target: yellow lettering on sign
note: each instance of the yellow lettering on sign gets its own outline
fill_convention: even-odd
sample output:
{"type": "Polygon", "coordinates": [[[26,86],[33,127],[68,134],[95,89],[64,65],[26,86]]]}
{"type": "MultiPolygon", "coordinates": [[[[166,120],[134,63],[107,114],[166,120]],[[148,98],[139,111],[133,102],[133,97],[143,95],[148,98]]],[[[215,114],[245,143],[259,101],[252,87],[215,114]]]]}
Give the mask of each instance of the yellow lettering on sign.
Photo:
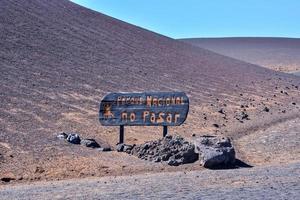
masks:
{"type": "Polygon", "coordinates": [[[151,106],[152,101],[152,97],[151,96],[147,96],[146,99],[146,104],[147,106],[151,106]]]}
{"type": "Polygon", "coordinates": [[[121,102],[122,98],[119,96],[117,99],[117,104],[118,106],[121,102]]]}
{"type": "Polygon", "coordinates": [[[122,122],[123,121],[127,121],[127,116],[128,118],[127,113],[128,112],[123,112],[121,115],[122,122]]]}
{"type": "Polygon", "coordinates": [[[176,100],[174,96],[173,98],[172,96],[171,101],[173,105],[177,103],[176,102],[175,100],[176,100]]]}
{"type": "Polygon", "coordinates": [[[131,113],[130,116],[130,120],[131,122],[135,121],[136,117],[135,113],[131,113]]]}
{"type": "Polygon", "coordinates": [[[130,104],[132,104],[133,106],[134,102],[134,98],[132,96],[130,99],[130,104]]]}
{"type": "Polygon", "coordinates": [[[172,114],[170,113],[168,113],[166,119],[166,120],[168,123],[172,123],[172,114]]]}
{"type": "Polygon", "coordinates": [[[136,97],[134,99],[134,104],[139,104],[139,99],[140,98],[136,97]]]}
{"type": "Polygon", "coordinates": [[[122,105],[126,103],[126,98],[124,97],[122,97],[122,105]]]}
{"type": "Polygon", "coordinates": [[[171,99],[170,98],[166,98],[166,105],[169,106],[171,102],[171,99]]]}
{"type": "Polygon", "coordinates": [[[127,97],[126,100],[126,104],[129,104],[130,102],[130,97],[127,97]]]}
{"type": "Polygon", "coordinates": [[[155,113],[151,113],[150,120],[152,123],[155,123],[155,113]]]}
{"type": "Polygon", "coordinates": [[[153,106],[157,106],[158,104],[158,99],[157,98],[153,98],[153,106]]]}
{"type": "Polygon", "coordinates": [[[162,104],[163,100],[164,99],[160,98],[158,100],[158,106],[162,106],[163,104],[163,102],[162,104]]]}
{"type": "Polygon", "coordinates": [[[177,113],[176,115],[175,113],[174,122],[175,123],[177,123],[178,119],[180,116],[181,115],[177,113]]]}
{"type": "Polygon", "coordinates": [[[146,117],[149,116],[149,111],[144,111],[143,113],[143,117],[144,123],[146,121],[146,117]]]}
{"type": "Polygon", "coordinates": [[[164,119],[165,113],[160,112],[158,116],[157,123],[163,123],[164,121],[164,119]]]}
{"type": "Polygon", "coordinates": [[[144,104],[144,100],[141,96],[139,99],[139,102],[140,100],[139,104],[144,104]]]}

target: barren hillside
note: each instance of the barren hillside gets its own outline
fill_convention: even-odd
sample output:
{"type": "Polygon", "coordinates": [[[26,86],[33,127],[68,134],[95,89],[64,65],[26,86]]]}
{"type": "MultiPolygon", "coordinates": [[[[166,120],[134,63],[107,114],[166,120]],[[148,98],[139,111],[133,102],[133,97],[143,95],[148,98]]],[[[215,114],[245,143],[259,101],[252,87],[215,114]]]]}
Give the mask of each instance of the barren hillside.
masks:
{"type": "MultiPolygon", "coordinates": [[[[199,134],[214,133],[238,137],[263,125],[299,115],[300,93],[300,77],[277,72],[220,55],[134,26],[82,7],[65,0],[0,0],[0,7],[0,140],[0,177],[10,177],[21,180],[54,179],[58,178],[111,175],[134,173],[155,170],[179,170],[183,168],[169,168],[163,165],[156,165],[114,152],[103,153],[81,147],[63,143],[56,138],[56,134],[62,131],[77,132],[82,135],[113,146],[118,140],[118,127],[102,127],[98,121],[98,110],[100,101],[106,93],[120,91],[173,91],[178,90],[186,92],[190,98],[190,112],[186,122],[182,127],[171,128],[169,132],[191,137],[192,133],[199,134]],[[250,117],[246,120],[240,119],[241,112],[246,112],[250,117]]],[[[161,128],[141,127],[125,127],[126,143],[138,143],[162,136],[161,128]]],[[[191,169],[196,167],[191,165],[191,169]]]]}
{"type": "Polygon", "coordinates": [[[266,67],[274,70],[286,72],[295,71],[300,71],[300,39],[292,38],[200,38],[198,39],[194,38],[192,39],[183,39],[182,41],[222,54],[228,56],[251,63],[266,67]]]}

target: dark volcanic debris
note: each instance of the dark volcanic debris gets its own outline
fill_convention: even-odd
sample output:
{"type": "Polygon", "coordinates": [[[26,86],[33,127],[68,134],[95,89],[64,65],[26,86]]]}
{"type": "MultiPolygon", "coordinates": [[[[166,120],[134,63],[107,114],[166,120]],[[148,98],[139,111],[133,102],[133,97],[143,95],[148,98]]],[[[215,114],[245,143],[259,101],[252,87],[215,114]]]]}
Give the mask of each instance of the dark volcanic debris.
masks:
{"type": "Polygon", "coordinates": [[[192,163],[198,160],[198,155],[195,151],[195,146],[189,142],[184,140],[181,136],[173,136],[169,135],[165,137],[154,141],[150,141],[140,145],[129,145],[121,144],[118,146],[122,146],[119,151],[123,151],[130,154],[134,155],[141,159],[156,162],[167,162],[168,165],[175,166],[188,163],[192,163]]]}

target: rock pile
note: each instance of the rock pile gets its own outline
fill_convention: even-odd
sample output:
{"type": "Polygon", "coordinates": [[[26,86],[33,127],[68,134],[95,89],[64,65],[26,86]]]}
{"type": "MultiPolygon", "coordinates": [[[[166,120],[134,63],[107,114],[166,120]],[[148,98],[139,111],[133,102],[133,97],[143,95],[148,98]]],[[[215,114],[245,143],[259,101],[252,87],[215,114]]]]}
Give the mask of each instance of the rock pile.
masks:
{"type": "Polygon", "coordinates": [[[102,147],[95,141],[97,140],[91,139],[81,139],[79,135],[79,134],[74,133],[70,133],[68,134],[64,132],[57,134],[57,138],[64,140],[72,144],[80,144],[86,147],[93,148],[95,148],[99,150],[100,151],[111,151],[111,148],[109,147],[102,147]]]}
{"type": "Polygon", "coordinates": [[[195,152],[199,154],[199,158],[201,165],[202,165],[207,168],[229,168],[234,166],[235,162],[235,151],[231,143],[230,139],[225,137],[209,136],[203,136],[196,138],[194,141],[195,148],[195,152]]]}
{"type": "Polygon", "coordinates": [[[139,145],[118,144],[116,148],[117,152],[125,152],[129,154],[134,155],[141,159],[150,161],[155,162],[166,162],[168,165],[175,166],[188,163],[193,163],[199,159],[201,165],[207,168],[230,168],[234,167],[235,163],[235,151],[231,143],[230,139],[226,137],[208,136],[201,136],[196,138],[191,142],[186,141],[180,136],[173,136],[169,135],[164,138],[158,140],[146,142],[146,143],[139,145]]]}
{"type": "Polygon", "coordinates": [[[118,151],[122,151],[136,156],[142,159],[155,162],[167,162],[167,164],[173,166],[177,166],[183,164],[195,162],[198,158],[198,154],[195,151],[195,147],[191,142],[185,141],[182,137],[178,136],[173,136],[169,135],[164,138],[158,140],[147,142],[143,144],[139,145],[130,145],[120,144],[117,148],[118,151]]]}
{"type": "Polygon", "coordinates": [[[235,117],[236,119],[242,123],[245,121],[243,120],[250,120],[249,115],[244,111],[241,112],[236,114],[235,117]]]}

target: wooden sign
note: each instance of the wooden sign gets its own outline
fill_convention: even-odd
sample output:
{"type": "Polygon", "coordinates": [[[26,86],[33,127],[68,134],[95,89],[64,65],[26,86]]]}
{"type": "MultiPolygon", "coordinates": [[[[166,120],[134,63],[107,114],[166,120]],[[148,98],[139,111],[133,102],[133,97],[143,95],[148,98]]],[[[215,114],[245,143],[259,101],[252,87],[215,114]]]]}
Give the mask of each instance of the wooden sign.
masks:
{"type": "Polygon", "coordinates": [[[182,124],[186,119],[188,113],[189,107],[189,100],[184,92],[147,92],[143,93],[110,93],[104,97],[100,104],[99,119],[101,124],[105,126],[177,126],[182,124]]]}

